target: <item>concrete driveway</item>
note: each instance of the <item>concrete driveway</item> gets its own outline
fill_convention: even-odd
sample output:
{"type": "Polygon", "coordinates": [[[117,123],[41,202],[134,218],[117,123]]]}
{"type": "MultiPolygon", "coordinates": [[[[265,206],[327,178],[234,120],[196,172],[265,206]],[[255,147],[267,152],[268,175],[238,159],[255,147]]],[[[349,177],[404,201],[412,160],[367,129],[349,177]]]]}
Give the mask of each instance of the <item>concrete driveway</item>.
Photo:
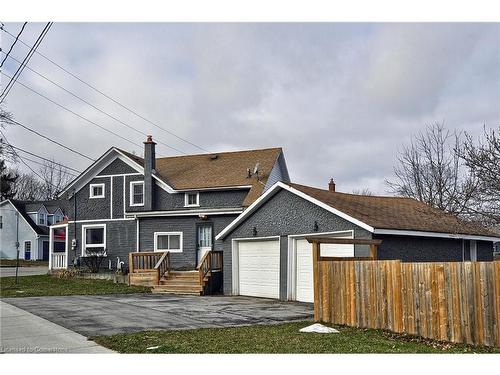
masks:
{"type": "MultiPolygon", "coordinates": [[[[47,274],[48,270],[48,266],[33,266],[31,267],[19,267],[18,272],[18,276],[43,275],[47,274]]],[[[14,267],[0,267],[0,277],[4,277],[15,276],[16,268],[14,267]]]]}
{"type": "Polygon", "coordinates": [[[39,297],[7,298],[3,301],[30,312],[87,337],[148,330],[167,330],[218,327],[229,327],[256,324],[274,324],[287,321],[308,320],[313,318],[313,304],[308,304],[238,296],[187,296],[151,294],[133,294],[127,295],[71,296],[39,297]]]}

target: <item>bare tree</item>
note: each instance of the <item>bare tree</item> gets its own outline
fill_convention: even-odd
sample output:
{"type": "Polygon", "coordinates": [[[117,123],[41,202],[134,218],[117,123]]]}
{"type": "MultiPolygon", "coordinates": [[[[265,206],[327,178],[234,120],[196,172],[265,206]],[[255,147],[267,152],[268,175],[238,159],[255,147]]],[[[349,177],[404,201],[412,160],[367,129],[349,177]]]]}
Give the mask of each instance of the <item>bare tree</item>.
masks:
{"type": "Polygon", "coordinates": [[[56,199],[58,195],[69,182],[73,176],[67,170],[67,169],[53,162],[45,162],[38,171],[38,176],[33,173],[21,173],[17,171],[19,177],[13,186],[16,193],[15,199],[26,200],[47,200],[56,199]]]}
{"type": "Polygon", "coordinates": [[[477,218],[485,224],[496,225],[500,224],[500,126],[497,131],[485,127],[483,137],[476,145],[471,135],[466,133],[462,149],[460,151],[460,155],[471,172],[479,182],[478,192],[474,203],[470,208],[471,214],[477,216],[477,218]]]}
{"type": "Polygon", "coordinates": [[[428,126],[425,131],[417,134],[409,145],[404,147],[398,158],[398,164],[394,169],[395,179],[385,181],[393,192],[402,196],[411,197],[435,207],[454,214],[467,215],[469,206],[474,199],[478,189],[478,181],[464,166],[457,151],[461,145],[460,133],[447,131],[442,124],[436,123],[428,126]]]}
{"type": "Polygon", "coordinates": [[[362,189],[354,189],[352,190],[352,194],[359,195],[369,196],[373,196],[373,194],[369,188],[364,188],[362,189]]]}

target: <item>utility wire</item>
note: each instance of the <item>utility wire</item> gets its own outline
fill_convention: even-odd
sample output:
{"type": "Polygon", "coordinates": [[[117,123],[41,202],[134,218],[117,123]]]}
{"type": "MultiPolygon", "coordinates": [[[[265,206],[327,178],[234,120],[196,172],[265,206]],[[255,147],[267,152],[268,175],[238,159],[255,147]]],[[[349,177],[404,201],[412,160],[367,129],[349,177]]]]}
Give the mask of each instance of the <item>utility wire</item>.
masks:
{"type": "MultiPolygon", "coordinates": [[[[28,66],[27,68],[31,71],[44,79],[69,94],[103,114],[117,122],[138,133],[142,135],[147,136],[148,134],[138,130],[133,126],[127,123],[126,123],[105,111],[97,107],[91,103],[74,93],[67,89],[61,85],[42,74],[33,69],[28,66]]],[[[157,140],[158,143],[163,145],[173,150],[182,154],[186,155],[186,153],[170,145],[165,143],[160,140],[157,140]]],[[[20,64],[20,61],[10,55],[10,58],[20,64]]]]}
{"type": "MultiPolygon", "coordinates": [[[[41,166],[45,166],[48,164],[43,163],[33,159],[31,159],[25,156],[23,156],[23,158],[26,162],[27,161],[37,164],[41,166]]],[[[73,177],[77,177],[78,175],[68,171],[66,171],[67,174],[73,177]]]]}
{"type": "MultiPolygon", "coordinates": [[[[66,73],[96,92],[107,98],[109,100],[146,122],[184,142],[189,144],[205,152],[210,153],[210,151],[184,138],[179,136],[173,132],[166,129],[132,109],[121,103],[116,99],[105,93],[68,70],[45,55],[38,51],[34,51],[48,61],[66,73]]],[[[2,30],[7,34],[12,37],[14,37],[14,35],[4,28],[2,30]]],[[[27,47],[30,46],[20,39],[18,40],[27,47]]]]}
{"type": "MultiPolygon", "coordinates": [[[[98,127],[103,130],[118,137],[123,140],[141,148],[143,147],[140,144],[120,135],[120,134],[108,129],[105,127],[89,119],[58,103],[44,95],[19,81],[19,85],[20,85],[36,94],[59,107],[71,113],[77,117],[93,125],[98,127]]],[[[3,72],[0,72],[3,75],[10,77],[10,76],[3,72]]]]}
{"type": "Polygon", "coordinates": [[[4,64],[4,63],[8,57],[11,52],[12,52],[13,48],[17,42],[20,36],[23,32],[28,22],[24,22],[24,23],[22,26],[22,27],[19,32],[15,38],[14,42],[11,45],[3,60],[2,60],[0,64],[0,69],[4,64]]]}
{"type": "Polygon", "coordinates": [[[22,63],[16,71],[5,88],[0,95],[0,103],[4,101],[13,86],[14,85],[36,50],[41,43],[47,33],[52,25],[52,22],[48,22],[33,45],[25,58],[22,63]]]}
{"type": "Polygon", "coordinates": [[[61,143],[49,137],[44,135],[33,129],[29,128],[29,127],[9,118],[6,116],[2,114],[0,114],[0,118],[2,118],[7,122],[16,125],[20,126],[25,129],[41,137],[66,149],[71,152],[72,152],[89,160],[94,161],[96,160],[92,158],[61,143]]]}
{"type": "MultiPolygon", "coordinates": [[[[12,149],[18,150],[25,153],[38,158],[40,159],[60,166],[73,171],[80,174],[82,172],[78,170],[73,168],[72,168],[60,163],[54,161],[31,152],[16,146],[12,145],[7,142],[12,149]]],[[[5,134],[4,137],[5,139],[5,134]]]]}

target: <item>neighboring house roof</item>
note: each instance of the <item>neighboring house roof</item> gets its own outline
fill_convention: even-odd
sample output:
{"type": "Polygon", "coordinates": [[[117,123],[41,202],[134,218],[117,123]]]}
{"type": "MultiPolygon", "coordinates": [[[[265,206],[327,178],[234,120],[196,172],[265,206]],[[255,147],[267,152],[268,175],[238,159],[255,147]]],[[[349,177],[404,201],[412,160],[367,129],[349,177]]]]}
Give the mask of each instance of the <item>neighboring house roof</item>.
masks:
{"type": "Polygon", "coordinates": [[[28,212],[38,212],[40,208],[45,207],[50,215],[54,213],[65,203],[57,200],[51,201],[25,201],[10,199],[1,203],[10,202],[12,206],[14,206],[19,213],[33,230],[36,234],[41,235],[49,235],[49,226],[38,226],[32,219],[28,214],[28,212]]]}
{"type": "MultiPolygon", "coordinates": [[[[155,177],[173,190],[189,190],[248,186],[250,190],[242,206],[248,206],[261,195],[274,165],[282,152],[282,148],[268,148],[266,149],[191,155],[156,158],[155,177]],[[247,169],[253,171],[257,163],[259,163],[259,180],[254,176],[248,178],[247,169]]],[[[144,159],[138,156],[117,148],[111,148],[105,155],[115,150],[137,164],[142,171],[144,167],[144,159]]],[[[87,172],[92,172],[93,167],[91,166],[68,186],[65,191],[87,172]]],[[[99,162],[101,158],[93,165],[99,162]]]]}
{"type": "Polygon", "coordinates": [[[278,182],[268,190],[227,227],[217,235],[215,239],[222,239],[226,236],[250,215],[281,189],[287,190],[373,233],[388,234],[413,235],[444,237],[457,237],[475,238],[495,241],[499,236],[481,226],[463,221],[455,216],[429,206],[423,203],[410,198],[394,197],[370,196],[334,192],[293,183],[278,182]]]}

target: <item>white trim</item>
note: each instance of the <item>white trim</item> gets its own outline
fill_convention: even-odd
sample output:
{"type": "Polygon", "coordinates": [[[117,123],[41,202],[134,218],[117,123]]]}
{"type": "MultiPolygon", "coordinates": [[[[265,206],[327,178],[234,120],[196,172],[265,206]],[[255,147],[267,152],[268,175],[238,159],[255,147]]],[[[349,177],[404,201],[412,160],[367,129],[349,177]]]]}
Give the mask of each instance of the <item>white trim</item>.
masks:
{"type": "Polygon", "coordinates": [[[248,216],[257,209],[270,198],[280,189],[284,189],[338,216],[343,218],[352,223],[373,233],[374,228],[365,223],[346,214],[298,190],[278,181],[245,210],[245,211],[226,227],[216,236],[216,240],[222,239],[238,225],[248,216]]]}
{"type": "Polygon", "coordinates": [[[154,251],[167,251],[173,253],[182,253],[183,251],[183,232],[177,231],[173,231],[171,232],[154,232],[154,251]],[[158,249],[157,244],[157,239],[159,235],[163,236],[167,235],[168,236],[175,235],[179,235],[180,237],[180,249],[158,249]]]}
{"type": "Polygon", "coordinates": [[[82,239],[81,256],[85,256],[86,248],[89,247],[104,247],[104,255],[108,254],[107,253],[107,247],[106,228],[106,224],[91,224],[87,225],[82,225],[81,229],[82,233],[82,239]],[[103,234],[104,243],[102,244],[95,244],[87,245],[86,242],[86,229],[90,229],[88,228],[102,228],[104,229],[103,234]]]}
{"type": "Polygon", "coordinates": [[[23,243],[23,259],[26,260],[31,260],[32,256],[33,245],[31,240],[24,240],[23,243]],[[30,258],[28,259],[26,259],[26,243],[29,243],[30,245],[30,258]]]}
{"type": "Polygon", "coordinates": [[[471,240],[490,241],[494,242],[500,240],[500,237],[496,237],[477,235],[459,234],[436,232],[430,232],[418,231],[404,230],[382,229],[375,229],[374,234],[394,235],[407,236],[437,237],[438,238],[462,239],[471,240]]]}
{"type": "Polygon", "coordinates": [[[125,218],[126,208],[126,176],[123,176],[123,218],[125,218]]]}
{"type": "Polygon", "coordinates": [[[89,198],[92,199],[105,198],[105,183],[92,183],[90,184],[89,193],[89,198]],[[94,191],[92,190],[96,187],[101,187],[102,189],[102,194],[100,195],[94,195],[94,191]]]}
{"type": "Polygon", "coordinates": [[[140,240],[139,236],[140,230],[139,220],[136,216],[135,221],[136,219],[136,252],[139,252],[139,240],[140,240]]]}
{"type": "MultiPolygon", "coordinates": [[[[103,222],[122,221],[136,220],[132,217],[128,217],[130,218],[124,218],[104,219],[91,219],[77,220],[76,223],[86,223],[103,222]]],[[[53,225],[53,227],[62,226],[71,223],[75,223],[74,219],[65,223],[63,224],[53,225]]]]}
{"type": "Polygon", "coordinates": [[[199,188],[179,189],[174,189],[174,192],[178,193],[196,191],[201,191],[222,190],[235,190],[248,189],[252,188],[252,185],[234,185],[236,186],[231,186],[211,187],[199,188]]]}
{"type": "Polygon", "coordinates": [[[477,244],[476,240],[470,240],[470,246],[469,253],[470,261],[477,261],[477,244]]]}
{"type": "Polygon", "coordinates": [[[110,219],[114,218],[113,217],[113,178],[111,175],[110,180],[110,219]]]}
{"type": "Polygon", "coordinates": [[[267,241],[278,240],[278,244],[280,251],[280,259],[279,282],[279,289],[281,293],[281,240],[280,236],[265,236],[261,237],[237,238],[231,240],[231,253],[232,265],[231,270],[232,280],[231,295],[239,295],[239,242],[256,241],[267,241]]]}
{"type": "Polygon", "coordinates": [[[50,227],[49,228],[49,270],[52,270],[52,262],[53,244],[53,235],[54,227],[52,226],[50,227]]]}
{"type": "Polygon", "coordinates": [[[337,231],[323,232],[318,233],[318,232],[302,234],[287,235],[288,243],[288,247],[287,252],[288,256],[287,273],[287,299],[290,300],[295,301],[297,297],[296,295],[297,293],[296,286],[297,288],[297,264],[296,260],[297,256],[296,241],[300,239],[304,239],[305,237],[322,236],[329,236],[338,235],[344,233],[351,236],[351,238],[354,238],[354,230],[341,230],[337,231]]]}
{"type": "Polygon", "coordinates": [[[199,199],[199,192],[187,192],[185,193],[184,194],[184,207],[198,207],[200,206],[199,199]],[[196,194],[196,203],[194,204],[189,204],[189,195],[193,195],[196,194]]]}
{"type": "Polygon", "coordinates": [[[243,212],[243,208],[228,209],[220,209],[188,210],[166,211],[159,211],[137,212],[127,212],[126,215],[133,215],[139,217],[150,217],[173,216],[188,216],[211,215],[222,215],[239,214],[243,212]]]}
{"type": "Polygon", "coordinates": [[[101,175],[95,175],[94,179],[95,178],[108,178],[113,177],[130,176],[141,176],[144,174],[137,172],[135,173],[129,173],[119,174],[101,175]]]}
{"type": "Polygon", "coordinates": [[[144,192],[144,181],[140,180],[142,181],[130,181],[129,184],[129,206],[132,207],[144,206],[145,195],[144,192]],[[134,199],[133,192],[133,186],[135,185],[142,185],[142,203],[133,203],[133,197],[134,199]]]}

